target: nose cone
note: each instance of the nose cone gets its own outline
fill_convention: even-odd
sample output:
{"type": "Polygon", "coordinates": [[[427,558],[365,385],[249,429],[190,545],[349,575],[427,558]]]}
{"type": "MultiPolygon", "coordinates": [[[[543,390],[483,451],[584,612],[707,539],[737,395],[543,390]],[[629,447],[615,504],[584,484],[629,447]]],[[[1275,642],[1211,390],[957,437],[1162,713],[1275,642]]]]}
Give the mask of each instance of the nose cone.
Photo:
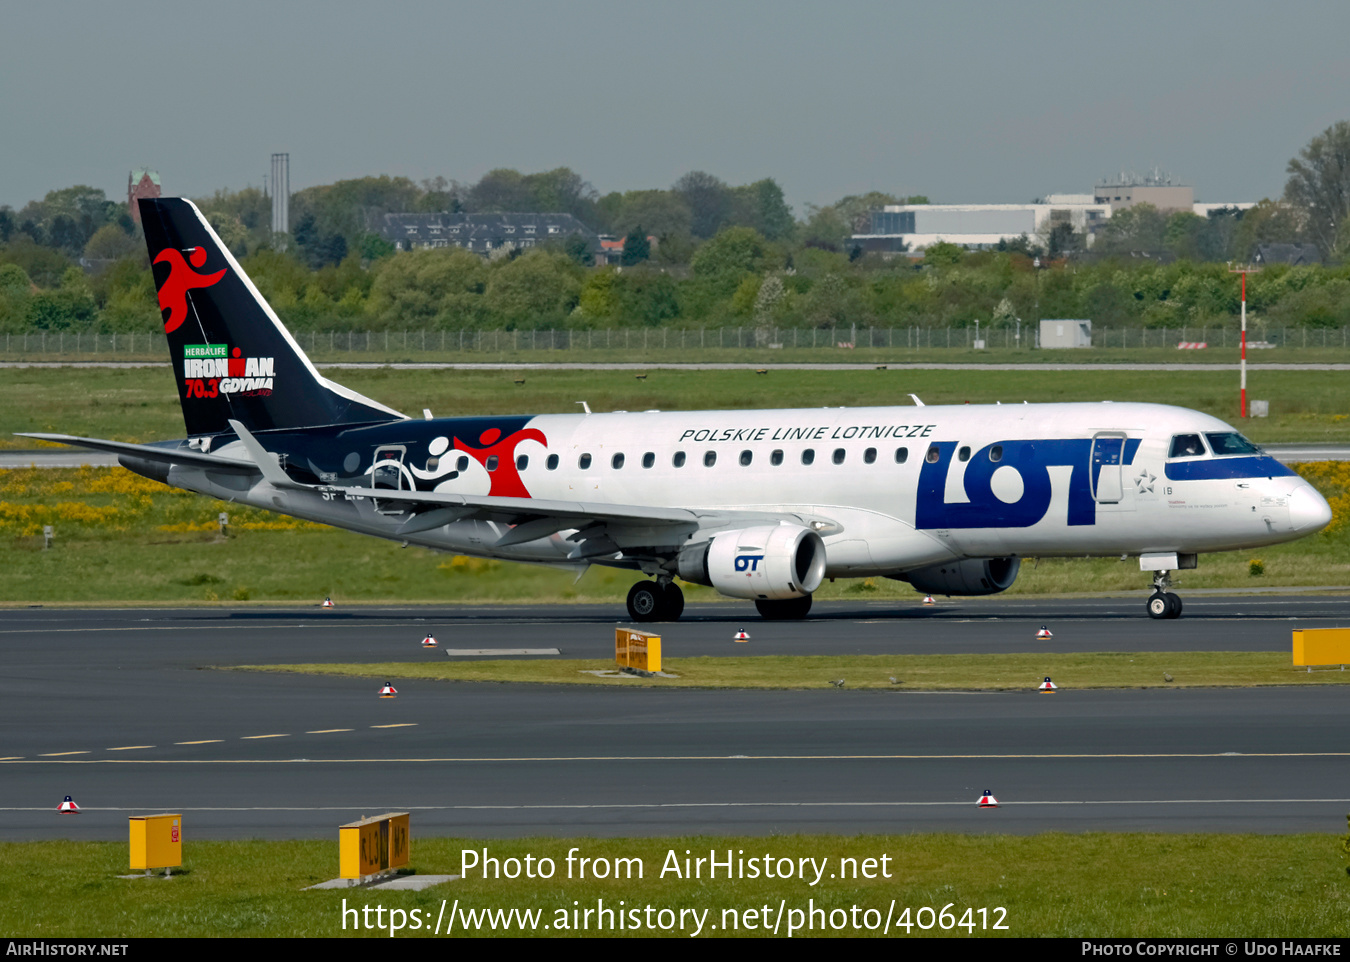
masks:
{"type": "Polygon", "coordinates": [[[1289,510],[1291,529],[1302,534],[1312,533],[1328,525],[1332,519],[1332,511],[1328,503],[1314,488],[1305,484],[1295,489],[1289,496],[1289,510]]]}

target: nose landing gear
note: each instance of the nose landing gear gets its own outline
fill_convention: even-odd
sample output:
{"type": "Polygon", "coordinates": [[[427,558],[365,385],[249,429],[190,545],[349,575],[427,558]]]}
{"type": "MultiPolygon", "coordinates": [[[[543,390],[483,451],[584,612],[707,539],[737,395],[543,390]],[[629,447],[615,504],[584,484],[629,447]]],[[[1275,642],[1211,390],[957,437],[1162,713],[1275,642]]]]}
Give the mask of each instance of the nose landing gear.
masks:
{"type": "Polygon", "coordinates": [[[1167,590],[1171,586],[1170,571],[1158,571],[1154,573],[1153,586],[1153,593],[1147,601],[1147,610],[1151,619],[1175,619],[1180,617],[1183,607],[1182,599],[1176,594],[1167,590]]]}

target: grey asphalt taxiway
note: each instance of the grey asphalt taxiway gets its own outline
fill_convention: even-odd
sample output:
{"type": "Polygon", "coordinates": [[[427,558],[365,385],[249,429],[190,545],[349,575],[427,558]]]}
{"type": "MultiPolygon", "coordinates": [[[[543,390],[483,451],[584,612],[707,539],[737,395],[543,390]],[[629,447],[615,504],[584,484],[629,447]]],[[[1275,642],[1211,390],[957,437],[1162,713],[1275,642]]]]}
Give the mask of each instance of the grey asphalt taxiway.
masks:
{"type": "MultiPolygon", "coordinates": [[[[1332,832],[1341,830],[1350,797],[1350,687],[1033,692],[965,693],[835,690],[783,691],[677,690],[399,681],[397,699],[378,699],[382,677],[346,678],[217,670],[237,664],[443,660],[445,647],[558,648],[563,657],[609,657],[618,609],[609,606],[220,609],[13,609],[0,611],[0,808],[8,838],[125,838],[127,815],[182,811],[194,837],[331,837],[337,823],[388,810],[411,810],[415,834],[502,836],[1097,830],[1332,832]],[[974,803],[987,787],[1003,806],[983,812],[974,803]],[[83,814],[57,815],[63,796],[72,794],[83,814]],[[429,631],[442,649],[420,649],[429,631]]],[[[666,655],[1079,651],[1289,650],[1292,628],[1350,625],[1350,596],[1332,593],[1230,597],[1188,592],[1182,620],[1153,623],[1143,612],[1143,594],[1126,598],[976,599],[936,605],[862,601],[819,604],[804,623],[762,623],[747,605],[690,605],[680,623],[659,626],[666,655]],[[741,626],[752,634],[749,645],[730,640],[741,626]],[[1047,643],[1033,637],[1043,623],[1055,633],[1047,643]]]]}

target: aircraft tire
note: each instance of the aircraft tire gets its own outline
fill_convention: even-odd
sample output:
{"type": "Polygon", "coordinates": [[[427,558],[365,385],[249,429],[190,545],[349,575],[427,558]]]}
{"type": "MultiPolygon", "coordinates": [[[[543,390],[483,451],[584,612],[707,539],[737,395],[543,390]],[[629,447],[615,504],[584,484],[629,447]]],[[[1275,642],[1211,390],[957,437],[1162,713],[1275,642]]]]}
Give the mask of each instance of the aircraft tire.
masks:
{"type": "Polygon", "coordinates": [[[1169,617],[1172,606],[1167,595],[1161,592],[1155,592],[1149,598],[1147,604],[1147,608],[1150,618],[1157,620],[1169,617]]]}
{"type": "Polygon", "coordinates": [[[812,602],[812,596],[808,594],[803,597],[779,600],[757,600],[755,604],[758,612],[766,620],[799,620],[805,618],[810,610],[812,602]]]}
{"type": "Polygon", "coordinates": [[[1177,594],[1169,592],[1166,597],[1168,601],[1168,612],[1166,617],[1170,619],[1176,619],[1180,617],[1182,612],[1183,606],[1182,600],[1177,594]]]}
{"type": "Polygon", "coordinates": [[[666,608],[665,595],[657,581],[642,581],[635,584],[630,590],[627,597],[627,606],[630,617],[634,622],[644,623],[660,620],[663,616],[666,608]]]}
{"type": "Polygon", "coordinates": [[[671,621],[677,621],[681,617],[685,604],[685,599],[682,591],[673,581],[665,585],[662,620],[671,621]]]}

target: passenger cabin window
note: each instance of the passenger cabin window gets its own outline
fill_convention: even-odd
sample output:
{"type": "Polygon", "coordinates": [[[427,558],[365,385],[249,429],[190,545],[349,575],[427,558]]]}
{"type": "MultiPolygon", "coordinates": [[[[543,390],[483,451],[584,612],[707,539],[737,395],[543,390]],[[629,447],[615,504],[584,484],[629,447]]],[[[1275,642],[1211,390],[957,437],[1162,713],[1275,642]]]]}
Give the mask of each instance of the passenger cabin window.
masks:
{"type": "Polygon", "coordinates": [[[1168,458],[1198,457],[1205,454],[1204,446],[1198,434],[1175,435],[1172,440],[1168,458]]]}
{"type": "Polygon", "coordinates": [[[528,467],[529,459],[527,455],[521,455],[516,458],[516,467],[517,471],[523,471],[528,467]]]}
{"type": "Polygon", "coordinates": [[[936,445],[932,445],[927,452],[925,458],[928,463],[937,463],[940,458],[940,453],[939,449],[936,445]]]}
{"type": "Polygon", "coordinates": [[[590,468],[592,461],[592,456],[588,453],[584,453],[579,458],[578,465],[581,470],[586,470],[590,468]]]}
{"type": "Polygon", "coordinates": [[[989,452],[989,460],[992,462],[998,462],[1002,460],[1003,453],[1003,449],[1002,445],[993,445],[989,452]]]}
{"type": "Polygon", "coordinates": [[[497,470],[499,461],[498,456],[492,455],[487,458],[486,463],[486,470],[489,472],[494,472],[497,470]]]}
{"type": "Polygon", "coordinates": [[[896,449],[894,459],[897,464],[902,464],[906,463],[908,456],[908,452],[906,447],[901,447],[896,449]]]}
{"type": "Polygon", "coordinates": [[[1264,452],[1257,446],[1240,434],[1234,433],[1206,433],[1205,437],[1207,438],[1211,449],[1215,455],[1259,455],[1264,452]]]}
{"type": "Polygon", "coordinates": [[[752,463],[753,455],[750,450],[743,450],[740,454],[739,461],[742,466],[748,466],[752,463]]]}
{"type": "Polygon", "coordinates": [[[710,450],[705,453],[703,460],[705,467],[711,467],[715,465],[717,457],[716,452],[710,450]]]}
{"type": "Polygon", "coordinates": [[[469,462],[468,456],[461,456],[457,459],[456,468],[459,472],[463,472],[467,470],[469,462]]]}
{"type": "Polygon", "coordinates": [[[613,469],[621,469],[623,466],[625,461],[625,457],[623,453],[616,453],[612,458],[611,463],[613,469]]]}
{"type": "Polygon", "coordinates": [[[550,454],[546,461],[546,468],[551,471],[557,469],[559,462],[559,456],[556,454],[550,454]]]}
{"type": "Polygon", "coordinates": [[[877,450],[874,448],[867,448],[864,453],[864,462],[867,464],[871,464],[875,463],[877,456],[877,450]]]}
{"type": "Polygon", "coordinates": [[[810,465],[813,463],[815,454],[814,450],[809,448],[802,451],[801,459],[802,465],[810,465]]]}
{"type": "Polygon", "coordinates": [[[774,466],[778,466],[782,464],[783,460],[783,451],[780,449],[775,449],[770,456],[770,463],[774,466]]]}
{"type": "Polygon", "coordinates": [[[961,462],[967,462],[969,459],[971,454],[971,450],[969,446],[961,446],[958,452],[958,457],[961,462]]]}
{"type": "Polygon", "coordinates": [[[845,449],[841,448],[838,448],[833,451],[832,460],[835,465],[840,465],[844,463],[846,455],[845,449]]]}
{"type": "Polygon", "coordinates": [[[682,451],[677,451],[672,458],[672,463],[675,468],[679,468],[684,466],[686,462],[686,454],[682,451]]]}
{"type": "Polygon", "coordinates": [[[655,462],[655,454],[652,452],[648,452],[643,455],[642,463],[643,469],[649,469],[653,467],[655,462]]]}

